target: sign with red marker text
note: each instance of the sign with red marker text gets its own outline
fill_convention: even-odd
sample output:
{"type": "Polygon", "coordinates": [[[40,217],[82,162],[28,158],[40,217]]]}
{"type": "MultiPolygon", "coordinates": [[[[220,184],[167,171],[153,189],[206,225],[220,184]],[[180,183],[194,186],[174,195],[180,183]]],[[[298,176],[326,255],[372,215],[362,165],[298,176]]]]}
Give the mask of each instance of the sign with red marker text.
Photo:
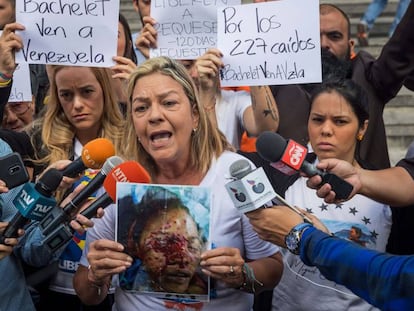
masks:
{"type": "Polygon", "coordinates": [[[224,53],[223,61],[225,65],[220,74],[222,86],[231,86],[278,85],[322,82],[321,66],[320,37],[319,22],[319,0],[282,0],[233,6],[218,9],[218,35],[217,47],[224,53]]]}
{"type": "Polygon", "coordinates": [[[18,32],[23,40],[23,49],[16,54],[16,62],[34,64],[45,64],[104,67],[109,67],[113,65],[112,57],[116,55],[117,49],[119,4],[119,0],[37,0],[18,0],[16,4],[16,21],[25,26],[26,30],[18,32]]]}

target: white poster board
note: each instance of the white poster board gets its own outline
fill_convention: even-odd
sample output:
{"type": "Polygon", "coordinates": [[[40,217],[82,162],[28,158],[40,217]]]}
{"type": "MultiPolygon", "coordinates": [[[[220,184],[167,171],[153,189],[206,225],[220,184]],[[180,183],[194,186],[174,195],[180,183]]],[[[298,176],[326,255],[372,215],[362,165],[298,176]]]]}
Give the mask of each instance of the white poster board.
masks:
{"type": "Polygon", "coordinates": [[[174,59],[195,59],[205,53],[209,48],[217,46],[217,8],[232,5],[239,5],[242,0],[215,0],[195,1],[187,0],[181,1],[151,0],[151,16],[158,22],[155,26],[157,33],[157,48],[150,50],[150,57],[163,56],[167,56],[174,59]]]}
{"type": "Polygon", "coordinates": [[[16,54],[16,62],[20,63],[45,64],[104,67],[115,65],[111,58],[116,55],[117,48],[118,26],[119,0],[53,0],[31,1],[16,1],[16,20],[27,28],[19,33],[23,40],[23,49],[16,54]]]}
{"type": "Polygon", "coordinates": [[[282,0],[226,7],[218,9],[218,40],[217,45],[224,55],[223,60],[226,66],[221,72],[221,86],[260,85],[277,85],[321,82],[321,65],[319,11],[319,0],[282,0]]]}
{"type": "Polygon", "coordinates": [[[32,101],[32,93],[31,88],[30,71],[28,63],[22,63],[17,65],[13,75],[13,82],[12,87],[9,98],[8,102],[27,102],[32,101]]]}

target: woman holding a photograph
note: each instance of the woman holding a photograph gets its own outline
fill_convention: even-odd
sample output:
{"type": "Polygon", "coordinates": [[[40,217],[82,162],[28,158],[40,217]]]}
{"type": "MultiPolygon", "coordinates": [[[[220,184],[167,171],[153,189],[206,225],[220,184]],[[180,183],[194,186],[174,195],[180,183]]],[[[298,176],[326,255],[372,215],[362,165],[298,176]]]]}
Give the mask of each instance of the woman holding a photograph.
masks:
{"type": "MultiPolygon", "coordinates": [[[[115,295],[115,310],[169,310],[173,308],[201,310],[252,310],[254,294],[272,288],[279,282],[283,266],[281,256],[278,248],[258,238],[245,215],[240,213],[234,206],[225,188],[225,184],[230,181],[229,165],[244,157],[233,152],[231,147],[218,129],[211,124],[199,100],[194,83],[184,67],[177,62],[164,57],[150,59],[140,65],[131,77],[128,93],[131,101],[128,106],[127,137],[125,151],[126,158],[138,161],[150,172],[154,184],[196,185],[210,187],[213,195],[210,214],[210,239],[215,248],[202,252],[200,265],[204,274],[212,278],[209,302],[192,302],[180,300],[160,299],[134,292],[128,292],[117,288],[115,295]]],[[[78,295],[85,303],[96,304],[103,300],[107,293],[111,277],[124,271],[131,265],[132,257],[126,254],[123,244],[115,242],[116,206],[112,205],[106,209],[105,216],[96,221],[94,228],[88,231],[87,240],[82,258],[74,280],[74,285],[78,295]]]]}

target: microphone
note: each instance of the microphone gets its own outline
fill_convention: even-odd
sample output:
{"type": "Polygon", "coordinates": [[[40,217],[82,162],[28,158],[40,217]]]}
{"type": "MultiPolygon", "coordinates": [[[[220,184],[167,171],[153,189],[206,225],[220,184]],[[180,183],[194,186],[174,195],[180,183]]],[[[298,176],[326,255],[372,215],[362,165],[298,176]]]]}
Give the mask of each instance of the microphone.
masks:
{"type": "Polygon", "coordinates": [[[307,148],[296,142],[290,139],[287,141],[277,133],[266,131],[259,135],[256,141],[256,149],[258,153],[264,160],[269,161],[271,166],[288,175],[301,171],[311,177],[317,175],[321,176],[322,180],[322,184],[328,183],[330,184],[338,199],[347,199],[353,190],[353,186],[344,180],[334,174],[323,171],[319,169],[314,165],[306,161],[307,148]]]}
{"type": "Polygon", "coordinates": [[[117,156],[112,156],[106,160],[100,172],[96,174],[94,178],[68,203],[62,208],[57,206],[50,211],[47,216],[43,218],[39,225],[42,231],[45,236],[47,235],[55,228],[60,224],[71,219],[73,213],[75,213],[80,207],[79,205],[83,203],[86,199],[101,187],[107,174],[116,166],[123,162],[123,159],[117,156]]]}
{"type": "MultiPolygon", "coordinates": [[[[123,163],[122,163],[112,169],[108,174],[104,181],[103,185],[106,191],[103,195],[96,199],[84,210],[80,213],[88,218],[94,217],[99,207],[105,208],[114,202],[116,197],[116,188],[117,182],[150,183],[150,177],[147,171],[138,163],[134,161],[128,161],[123,163]]],[[[52,231],[43,241],[53,252],[58,249],[64,244],[72,238],[73,230],[67,223],[62,223],[52,231]]]]}
{"type": "MultiPolygon", "coordinates": [[[[255,170],[253,170],[249,162],[244,159],[240,159],[233,163],[230,167],[230,172],[231,176],[237,180],[242,180],[246,177],[248,183],[252,188],[253,192],[257,193],[261,190],[267,189],[271,189],[269,192],[269,198],[272,194],[272,196],[267,202],[276,200],[278,204],[285,205],[298,214],[305,220],[303,221],[313,224],[310,218],[309,218],[301,211],[296,207],[288,203],[284,198],[274,191],[269,180],[262,167],[255,170]],[[261,171],[257,175],[261,177],[255,179],[261,181],[258,183],[251,183],[252,178],[255,178],[250,175],[256,171],[261,171]]],[[[259,204],[253,199],[251,199],[251,208],[249,207],[243,209],[242,212],[246,213],[257,209],[265,206],[259,204]]],[[[244,193],[240,191],[238,201],[243,198],[244,193]]],[[[230,196],[236,192],[230,188],[231,192],[229,192],[230,196]]],[[[233,195],[236,196],[237,194],[233,195]]]]}
{"type": "Polygon", "coordinates": [[[262,167],[253,170],[249,162],[244,159],[240,159],[231,164],[229,170],[233,180],[225,185],[226,188],[236,208],[240,211],[244,213],[263,207],[263,205],[272,200],[276,195],[276,194],[262,167]]]}
{"type": "Polygon", "coordinates": [[[71,162],[66,168],[62,170],[63,176],[71,177],[75,177],[86,169],[89,168],[96,169],[100,169],[107,158],[112,157],[115,153],[115,149],[111,141],[105,138],[97,138],[87,143],[82,149],[81,156],[77,159],[71,162]]]}
{"type": "Polygon", "coordinates": [[[115,202],[116,196],[116,186],[117,182],[142,183],[150,183],[150,176],[146,170],[137,162],[133,161],[128,161],[123,163],[122,163],[111,170],[111,171],[105,179],[103,185],[106,192],[98,198],[90,205],[84,210],[79,214],[86,216],[87,218],[91,218],[95,216],[98,208],[103,207],[104,208],[111,204],[115,202]]]}
{"type": "Polygon", "coordinates": [[[53,168],[46,171],[41,177],[36,184],[30,183],[26,183],[21,190],[16,196],[12,203],[18,208],[18,212],[9,223],[0,238],[0,242],[4,245],[4,238],[17,237],[18,229],[23,228],[26,223],[30,220],[40,220],[56,205],[56,201],[52,196],[53,192],[57,189],[63,177],[62,173],[58,170],[53,168]]]}

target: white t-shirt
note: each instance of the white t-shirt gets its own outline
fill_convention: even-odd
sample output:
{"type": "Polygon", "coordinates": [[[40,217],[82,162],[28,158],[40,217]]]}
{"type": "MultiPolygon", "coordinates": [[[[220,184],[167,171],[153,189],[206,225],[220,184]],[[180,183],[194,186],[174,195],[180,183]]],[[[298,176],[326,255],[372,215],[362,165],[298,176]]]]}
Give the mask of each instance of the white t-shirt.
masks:
{"type": "Polygon", "coordinates": [[[215,108],[216,116],[218,127],[223,133],[231,144],[238,150],[240,147],[241,138],[244,131],[243,115],[245,111],[251,104],[251,98],[250,93],[242,90],[238,91],[225,90],[221,90],[221,97],[217,100],[215,108]]]}
{"type": "MultiPolygon", "coordinates": [[[[307,209],[320,219],[333,234],[348,240],[352,230],[354,236],[359,229],[363,232],[357,243],[369,248],[384,252],[390,231],[392,220],[389,206],[377,202],[361,195],[354,196],[351,200],[338,204],[326,204],[322,199],[317,197],[315,190],[306,187],[306,178],[300,177],[286,192],[286,198],[289,203],[307,209]],[[358,229],[351,228],[356,226],[358,229]]],[[[305,265],[298,256],[293,255],[289,251],[283,250],[284,258],[284,270],[282,279],[273,292],[272,310],[294,311],[301,310],[314,311],[333,310],[345,310],[349,311],[360,310],[378,310],[344,287],[326,279],[316,267],[310,267],[305,265]]]]}
{"type": "MultiPolygon", "coordinates": [[[[210,218],[211,233],[210,238],[216,247],[238,247],[243,257],[253,260],[270,256],[279,251],[278,247],[260,239],[253,230],[247,217],[235,208],[225,188],[229,175],[229,166],[239,159],[245,159],[241,155],[226,151],[213,164],[199,186],[211,187],[213,196],[210,218]]],[[[216,288],[217,298],[212,299],[207,303],[188,305],[179,304],[175,309],[166,306],[166,300],[150,297],[146,295],[128,293],[118,288],[116,289],[113,310],[119,310],[128,311],[132,310],[149,311],[171,310],[194,311],[204,310],[251,311],[253,303],[253,295],[233,288],[227,288],[223,282],[216,282],[216,288]]],[[[105,209],[104,217],[95,221],[94,227],[88,230],[86,243],[80,263],[88,267],[87,257],[88,247],[91,241],[99,239],[115,240],[115,226],[116,206],[112,205],[105,209]]]]}

